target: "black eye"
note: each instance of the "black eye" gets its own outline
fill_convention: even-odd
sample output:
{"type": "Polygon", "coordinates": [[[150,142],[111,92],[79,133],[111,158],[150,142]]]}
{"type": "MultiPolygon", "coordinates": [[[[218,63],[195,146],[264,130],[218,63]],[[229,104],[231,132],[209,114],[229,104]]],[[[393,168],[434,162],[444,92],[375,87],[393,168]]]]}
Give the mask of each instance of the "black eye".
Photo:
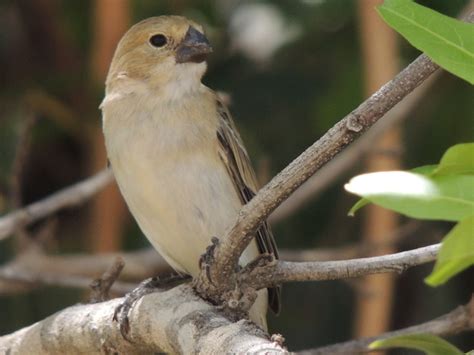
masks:
{"type": "Polygon", "coordinates": [[[162,34],[156,34],[151,37],[149,41],[155,47],[163,47],[167,42],[167,38],[162,34]]]}

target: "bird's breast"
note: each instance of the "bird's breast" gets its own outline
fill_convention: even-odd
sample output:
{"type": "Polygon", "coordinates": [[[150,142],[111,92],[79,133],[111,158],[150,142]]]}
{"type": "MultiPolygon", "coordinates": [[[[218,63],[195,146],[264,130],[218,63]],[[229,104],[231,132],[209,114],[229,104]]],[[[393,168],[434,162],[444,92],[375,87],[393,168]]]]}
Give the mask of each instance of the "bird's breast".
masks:
{"type": "Polygon", "coordinates": [[[144,112],[136,114],[134,126],[124,130],[116,125],[116,117],[104,120],[104,130],[109,158],[119,187],[132,213],[146,236],[175,269],[195,275],[198,271],[198,260],[213,236],[220,237],[234,220],[240,208],[241,204],[232,182],[218,155],[216,131],[212,118],[197,115],[188,109],[173,108],[167,112],[160,111],[154,116],[144,112]]]}

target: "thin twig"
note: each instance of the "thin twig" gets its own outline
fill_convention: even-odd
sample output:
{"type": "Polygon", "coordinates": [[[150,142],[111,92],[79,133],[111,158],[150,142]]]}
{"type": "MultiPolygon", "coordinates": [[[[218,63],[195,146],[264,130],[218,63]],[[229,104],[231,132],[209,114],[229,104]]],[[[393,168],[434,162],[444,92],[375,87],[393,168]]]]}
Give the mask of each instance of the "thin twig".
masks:
{"type": "MultiPolygon", "coordinates": [[[[30,270],[23,270],[12,268],[0,268],[0,279],[11,282],[12,291],[20,291],[25,289],[29,289],[32,284],[39,286],[44,285],[66,287],[70,288],[89,289],[91,282],[91,278],[82,276],[66,274],[59,272],[44,272],[36,273],[30,270]]],[[[131,283],[118,281],[109,289],[116,294],[124,294],[131,291],[136,287],[137,283],[131,283]]]]}
{"type": "MultiPolygon", "coordinates": [[[[125,253],[106,253],[98,255],[84,254],[49,255],[44,253],[33,245],[18,255],[15,259],[4,265],[0,266],[0,294],[13,294],[26,291],[46,284],[51,285],[53,280],[58,280],[57,286],[64,286],[80,288],[88,288],[91,279],[104,272],[111,263],[118,257],[124,259],[127,266],[121,274],[121,278],[137,282],[149,277],[169,272],[170,268],[164,260],[155,250],[151,248],[125,253]],[[74,280],[70,286],[62,280],[74,280]],[[46,275],[46,281],[42,283],[42,275],[46,275]]],[[[125,288],[130,290],[133,283],[125,288]]]]}
{"type": "Polygon", "coordinates": [[[117,257],[112,265],[103,274],[100,278],[94,279],[90,285],[92,291],[90,297],[90,303],[102,302],[109,299],[109,293],[112,286],[117,280],[119,276],[125,265],[124,259],[117,257]]]}
{"type": "MultiPolygon", "coordinates": [[[[26,163],[30,152],[31,142],[31,133],[37,118],[31,112],[27,112],[21,124],[18,140],[16,146],[15,154],[13,162],[10,180],[10,205],[12,209],[17,209],[21,207],[23,198],[22,195],[22,180],[26,163]]],[[[16,249],[21,250],[27,247],[30,240],[28,233],[24,228],[18,228],[16,236],[16,249]]]]}
{"type": "Polygon", "coordinates": [[[245,285],[251,286],[256,290],[288,282],[303,281],[317,281],[343,279],[363,276],[373,274],[394,272],[401,273],[411,267],[434,261],[442,244],[433,245],[402,252],[379,256],[363,258],[334,261],[323,261],[301,262],[279,261],[258,267],[248,274],[243,273],[244,281],[245,285]]]}
{"type": "Polygon", "coordinates": [[[474,330],[474,296],[467,305],[460,306],[448,313],[433,320],[421,324],[398,330],[389,332],[373,337],[359,339],[314,349],[305,350],[296,353],[300,355],[335,354],[350,354],[371,351],[368,347],[372,342],[396,336],[411,334],[426,333],[441,336],[447,336],[453,334],[457,334],[464,331],[474,330]]]}
{"type": "Polygon", "coordinates": [[[13,233],[19,228],[24,227],[43,218],[56,212],[61,209],[78,205],[86,201],[103,188],[113,180],[113,176],[110,169],[105,169],[97,174],[71,186],[58,191],[47,197],[41,200],[7,214],[0,218],[0,240],[4,239],[8,236],[13,233]]]}
{"type": "Polygon", "coordinates": [[[26,162],[28,159],[31,143],[31,131],[36,120],[34,115],[28,112],[22,122],[16,147],[10,180],[10,203],[13,208],[19,208],[22,203],[21,182],[26,162]]]}

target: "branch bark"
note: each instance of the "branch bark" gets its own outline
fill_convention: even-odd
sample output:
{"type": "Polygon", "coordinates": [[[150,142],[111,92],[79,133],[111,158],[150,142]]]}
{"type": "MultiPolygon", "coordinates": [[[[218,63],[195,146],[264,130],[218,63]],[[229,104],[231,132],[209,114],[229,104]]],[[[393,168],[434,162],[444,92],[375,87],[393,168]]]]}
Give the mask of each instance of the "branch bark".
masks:
{"type": "Polygon", "coordinates": [[[45,354],[71,354],[75,353],[88,354],[111,353],[132,354],[155,353],[196,353],[211,354],[238,353],[275,354],[288,352],[276,343],[269,340],[263,331],[246,319],[233,323],[219,314],[215,307],[207,303],[197,296],[189,285],[181,285],[165,292],[155,293],[143,297],[132,310],[129,318],[131,329],[129,334],[130,342],[123,338],[116,323],[112,321],[113,312],[123,299],[115,299],[107,302],[69,307],[39,322],[8,335],[0,337],[0,353],[45,354]]]}
{"type": "Polygon", "coordinates": [[[242,273],[243,278],[240,282],[257,290],[287,282],[316,281],[342,279],[362,276],[379,273],[387,273],[394,272],[401,273],[411,267],[427,263],[436,260],[441,244],[433,245],[393,254],[371,257],[345,260],[320,262],[316,261],[308,262],[300,262],[278,261],[261,267],[257,267],[249,273],[242,273]]]}

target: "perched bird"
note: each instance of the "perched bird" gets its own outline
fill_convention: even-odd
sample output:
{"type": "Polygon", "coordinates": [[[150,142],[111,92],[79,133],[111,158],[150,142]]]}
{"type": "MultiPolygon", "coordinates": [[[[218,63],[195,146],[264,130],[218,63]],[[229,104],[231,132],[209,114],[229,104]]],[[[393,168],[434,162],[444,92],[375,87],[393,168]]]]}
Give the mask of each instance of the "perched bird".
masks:
{"type": "MultiPolygon", "coordinates": [[[[215,92],[202,84],[201,80],[207,68],[206,59],[212,49],[200,25],[183,17],[175,16],[161,16],[147,19],[133,26],[119,42],[111,64],[106,82],[106,95],[101,105],[103,116],[103,127],[108,157],[120,190],[140,228],[155,248],[177,272],[195,276],[200,272],[199,260],[214,236],[222,237],[234,221],[241,207],[253,197],[257,189],[256,178],[244,146],[228,111],[215,92]]],[[[243,266],[262,253],[272,253],[278,258],[276,246],[268,226],[264,224],[239,260],[243,266]]],[[[277,312],[279,307],[279,289],[261,290],[249,313],[251,319],[266,330],[266,312],[268,304],[277,312]]]]}

